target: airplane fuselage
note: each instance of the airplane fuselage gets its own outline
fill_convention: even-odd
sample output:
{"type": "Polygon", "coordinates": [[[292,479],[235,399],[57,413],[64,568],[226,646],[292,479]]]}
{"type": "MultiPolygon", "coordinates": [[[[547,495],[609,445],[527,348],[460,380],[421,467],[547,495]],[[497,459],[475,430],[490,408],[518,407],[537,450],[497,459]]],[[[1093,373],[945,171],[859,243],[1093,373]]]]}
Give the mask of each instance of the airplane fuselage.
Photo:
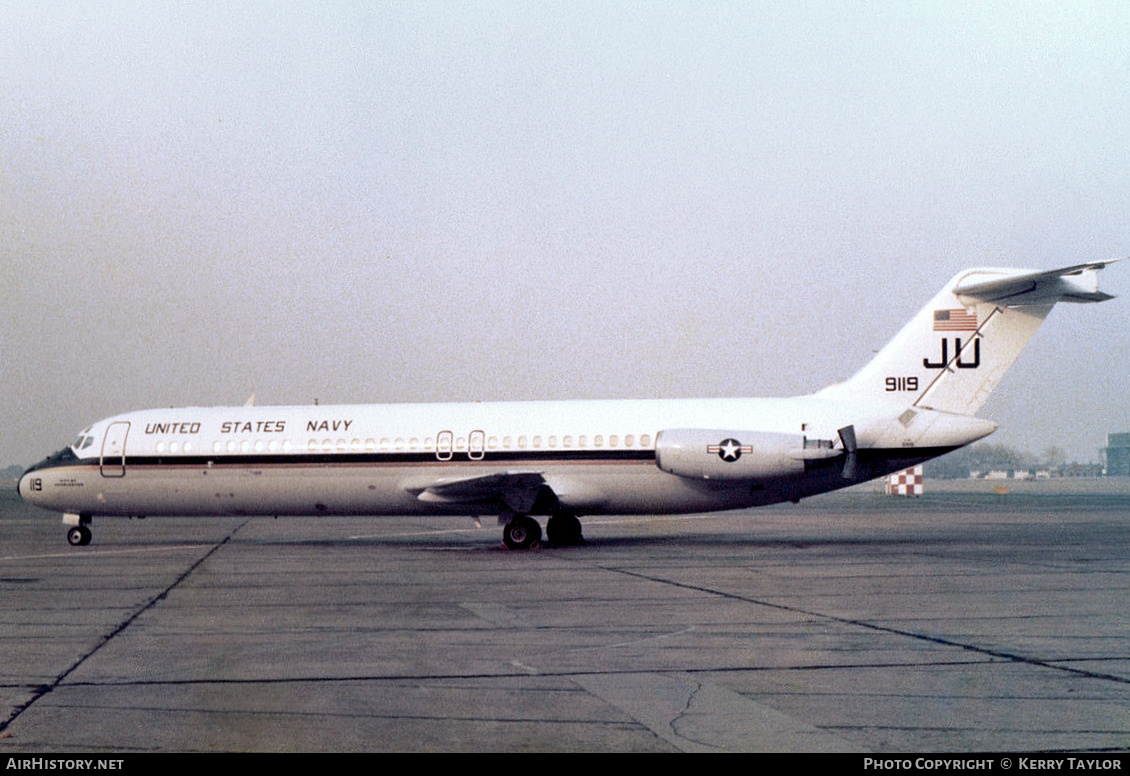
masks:
{"type": "MultiPolygon", "coordinates": [[[[807,398],[784,399],[633,400],[402,405],[200,408],[141,411],[109,418],[89,428],[61,460],[43,462],[27,472],[19,487],[25,500],[42,507],[97,516],[191,515],[479,514],[490,510],[476,499],[420,498],[428,487],[449,478],[473,477],[489,472],[540,472],[562,506],[584,513],[671,513],[747,507],[790,500],[850,484],[826,458],[814,458],[783,474],[736,481],[706,477],[690,479],[665,472],[656,465],[656,447],[665,428],[720,429],[716,443],[751,428],[796,439],[797,451],[819,439],[833,445],[839,428],[861,417],[849,407],[807,398]],[[827,468],[827,479],[814,476],[827,468]]],[[[872,450],[870,477],[895,470],[953,448],[927,444],[925,449],[899,448],[882,456],[872,450]]]]}

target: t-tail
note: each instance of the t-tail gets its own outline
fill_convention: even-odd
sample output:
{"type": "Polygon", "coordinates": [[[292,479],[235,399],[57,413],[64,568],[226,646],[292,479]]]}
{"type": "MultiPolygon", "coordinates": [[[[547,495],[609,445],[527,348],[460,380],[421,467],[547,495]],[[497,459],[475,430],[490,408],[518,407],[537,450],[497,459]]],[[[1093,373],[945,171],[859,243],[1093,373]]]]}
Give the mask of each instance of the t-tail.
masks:
{"type": "MultiPolygon", "coordinates": [[[[1114,297],[1098,290],[1098,271],[1117,259],[1044,271],[980,267],[960,272],[883,348],[875,358],[851,378],[820,391],[816,397],[853,408],[860,418],[841,440],[845,457],[845,478],[851,471],[852,449],[901,450],[912,461],[911,451],[921,454],[915,463],[981,439],[997,428],[993,422],[974,417],[1056,302],[1101,302],[1114,297]]],[[[862,478],[900,469],[903,462],[892,452],[887,463],[861,474],[862,478]]]]}
{"type": "Polygon", "coordinates": [[[1017,356],[1057,302],[1101,302],[1114,297],[1098,290],[1098,271],[1117,259],[1044,271],[996,268],[969,269],[957,274],[879,353],[871,362],[845,382],[830,386],[818,394],[821,398],[858,403],[894,412],[927,410],[971,417],[977,413],[1017,356]]]}

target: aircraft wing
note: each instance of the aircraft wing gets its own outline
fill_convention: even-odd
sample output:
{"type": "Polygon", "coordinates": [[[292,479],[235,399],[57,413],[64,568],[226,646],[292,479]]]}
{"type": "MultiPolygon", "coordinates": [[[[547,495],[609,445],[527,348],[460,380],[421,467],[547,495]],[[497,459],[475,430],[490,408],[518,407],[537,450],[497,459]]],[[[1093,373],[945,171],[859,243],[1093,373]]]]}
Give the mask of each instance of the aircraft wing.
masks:
{"type": "Polygon", "coordinates": [[[1097,271],[1121,259],[1113,259],[1107,261],[1087,263],[1049,271],[1007,270],[975,270],[958,282],[953,292],[957,296],[966,298],[973,302],[994,302],[1009,305],[1047,304],[1059,301],[1074,302],[1095,302],[1108,300],[1114,297],[1098,290],[1097,271]]]}
{"type": "Polygon", "coordinates": [[[468,503],[483,502],[502,503],[519,513],[526,513],[533,505],[539,492],[546,482],[541,472],[516,471],[512,472],[501,472],[450,479],[441,479],[428,483],[415,483],[405,487],[421,501],[435,503],[468,503]]]}

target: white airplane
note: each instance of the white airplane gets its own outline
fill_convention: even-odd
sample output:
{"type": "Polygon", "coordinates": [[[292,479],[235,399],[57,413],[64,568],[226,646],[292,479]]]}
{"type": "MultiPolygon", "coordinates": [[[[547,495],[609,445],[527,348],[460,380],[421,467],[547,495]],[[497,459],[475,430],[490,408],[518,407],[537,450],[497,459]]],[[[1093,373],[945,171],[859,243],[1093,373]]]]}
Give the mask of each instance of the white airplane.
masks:
{"type": "Polygon", "coordinates": [[[90,425],[73,444],[26,470],[18,485],[20,496],[33,505],[63,513],[71,545],[89,544],[92,517],[166,515],[498,515],[507,547],[523,550],[541,541],[542,528],[534,516],[548,516],[546,531],[551,544],[569,544],[581,541],[579,515],[685,513],[744,508],[800,499],[893,473],[992,434],[997,424],[974,416],[1056,302],[1100,302],[1113,297],[1098,290],[1097,271],[1112,261],[1103,261],[1046,271],[987,268],[959,272],[857,375],[809,396],[762,399],[537,401],[489,403],[159,409],[118,415],[90,425]]]}

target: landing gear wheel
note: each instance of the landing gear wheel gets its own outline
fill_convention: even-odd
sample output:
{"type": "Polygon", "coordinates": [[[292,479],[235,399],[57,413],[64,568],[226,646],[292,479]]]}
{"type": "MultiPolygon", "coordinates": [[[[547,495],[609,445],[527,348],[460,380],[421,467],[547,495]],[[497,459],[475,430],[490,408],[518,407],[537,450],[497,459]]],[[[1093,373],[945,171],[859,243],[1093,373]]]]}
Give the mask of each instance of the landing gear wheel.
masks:
{"type": "Polygon", "coordinates": [[[507,548],[514,550],[522,550],[531,548],[541,540],[542,533],[541,528],[537,521],[531,517],[523,515],[516,517],[505,525],[503,529],[503,541],[507,548]]]}
{"type": "Polygon", "coordinates": [[[90,543],[92,536],[90,529],[83,525],[70,528],[67,533],[67,541],[73,546],[84,546],[90,543]]]}
{"type": "Polygon", "coordinates": [[[583,542],[581,523],[577,517],[571,513],[561,512],[551,517],[547,523],[546,532],[549,543],[553,545],[566,546],[579,544],[583,542]]]}

